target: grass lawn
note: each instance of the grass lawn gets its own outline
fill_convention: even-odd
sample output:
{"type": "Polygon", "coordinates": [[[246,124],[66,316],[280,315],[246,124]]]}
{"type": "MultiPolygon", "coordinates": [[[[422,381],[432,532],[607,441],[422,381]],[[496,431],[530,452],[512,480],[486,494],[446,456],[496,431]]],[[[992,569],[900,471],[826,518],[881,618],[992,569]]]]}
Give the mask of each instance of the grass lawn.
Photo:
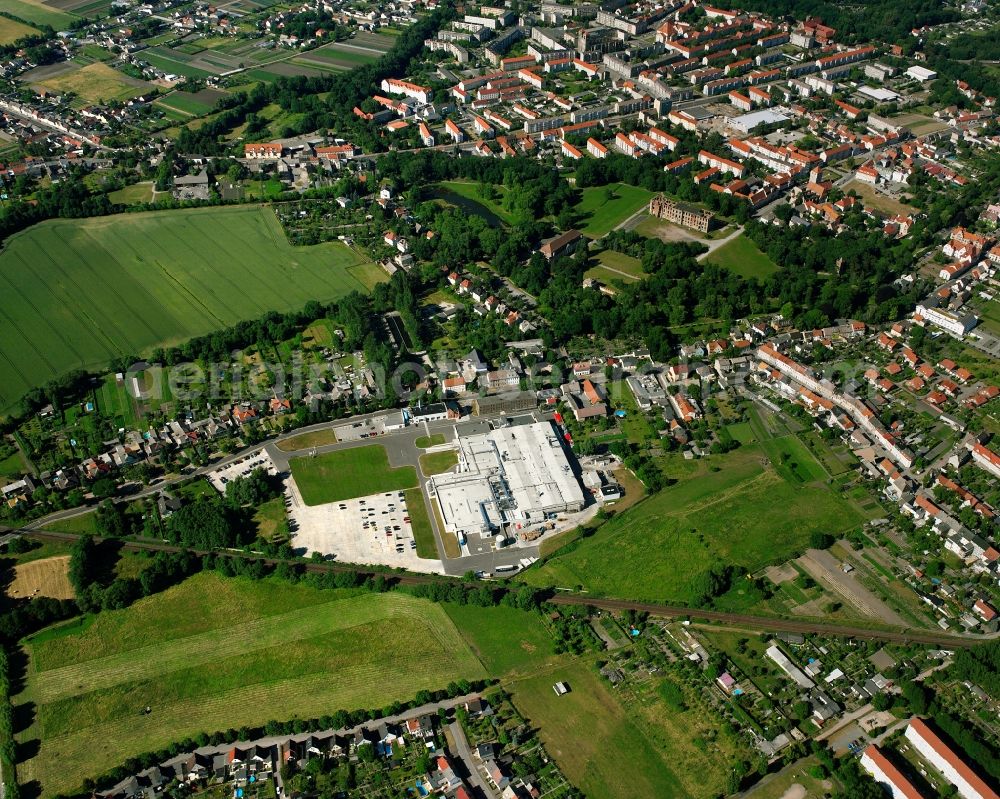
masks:
{"type": "Polygon", "coordinates": [[[19,450],[16,450],[6,457],[0,460],[0,478],[7,478],[11,479],[18,478],[27,471],[27,466],[19,450]]]}
{"type": "Polygon", "coordinates": [[[405,498],[407,510],[410,517],[410,522],[416,544],[416,551],[419,558],[438,559],[438,553],[433,530],[421,490],[417,488],[405,490],[405,498]]]}
{"type": "Polygon", "coordinates": [[[742,234],[728,243],[723,245],[706,257],[706,261],[717,265],[745,278],[753,278],[762,279],[778,271],[779,267],[757,248],[755,244],[742,234]]]}
{"type": "Polygon", "coordinates": [[[40,750],[17,768],[22,783],[39,779],[44,797],[76,789],[87,776],[94,776],[136,754],[159,748],[194,733],[262,724],[272,719],[312,718],[341,709],[381,707],[462,677],[476,680],[486,673],[444,611],[438,605],[397,592],[379,594],[334,592],[267,581],[250,581],[203,573],[163,593],[139,601],[127,610],[102,613],[91,622],[54,637],[42,635],[25,643],[30,659],[26,688],[15,703],[35,703],[35,722],[21,735],[23,741],[40,740],[40,750]]]}
{"type": "Polygon", "coordinates": [[[491,675],[504,678],[513,678],[534,674],[540,669],[557,662],[559,658],[554,654],[553,640],[544,627],[538,612],[528,612],[505,606],[483,607],[445,603],[442,606],[467,643],[491,675]]]}
{"type": "Polygon", "coordinates": [[[369,446],[341,450],[310,457],[293,458],[290,462],[292,475],[306,505],[317,505],[379,493],[413,488],[417,486],[417,476],[413,466],[394,468],[390,466],[385,448],[381,445],[374,444],[369,446]]]}
{"type": "Polygon", "coordinates": [[[603,250],[596,257],[597,264],[586,272],[585,276],[606,282],[614,280],[621,280],[628,283],[646,276],[638,259],[625,254],[610,250],[603,250]]]}
{"type": "Polygon", "coordinates": [[[96,513],[93,511],[88,511],[84,513],[67,519],[50,522],[44,525],[43,529],[56,531],[60,532],[82,534],[98,534],[96,522],[96,513]]]}
{"type": "Polygon", "coordinates": [[[105,101],[130,99],[141,95],[153,88],[151,84],[126,76],[104,63],[97,62],[43,80],[38,85],[50,91],[60,93],[73,92],[82,100],[88,103],[96,103],[105,101]]]}
{"type": "Polygon", "coordinates": [[[133,205],[152,202],[153,198],[153,188],[154,184],[151,182],[143,182],[130,185],[109,194],[109,200],[113,203],[127,205],[133,205]]]}
{"type": "Polygon", "coordinates": [[[4,17],[0,17],[0,45],[7,45],[27,36],[39,32],[36,28],[30,26],[4,17]]]}
{"type": "Polygon", "coordinates": [[[574,209],[584,218],[580,228],[581,232],[592,238],[601,237],[648,204],[653,192],[641,188],[619,183],[598,187],[589,187],[582,190],[582,199],[574,209]],[[610,189],[613,194],[611,199],[607,200],[606,193],[610,189]]]}
{"type": "Polygon", "coordinates": [[[10,237],[0,253],[0,294],[6,298],[0,320],[0,413],[9,410],[26,391],[74,368],[105,369],[113,359],[176,343],[256,317],[268,310],[300,309],[310,300],[330,301],[354,291],[366,291],[369,282],[350,271],[365,264],[364,258],[337,241],[309,247],[291,247],[270,208],[241,206],[131,214],[75,220],[49,220],[10,237]]]}
{"type": "Polygon", "coordinates": [[[762,466],[761,459],[765,454],[759,445],[750,445],[723,456],[713,456],[694,465],[691,470],[676,474],[678,482],[614,518],[568,552],[556,555],[539,567],[529,569],[520,578],[536,586],[572,587],[581,585],[599,594],[649,600],[687,603],[693,600],[693,579],[717,563],[735,564],[749,572],[806,548],[812,530],[840,534],[863,521],[859,511],[827,487],[800,482],[793,474],[762,466]]]}
{"type": "Polygon", "coordinates": [[[3,0],[2,7],[4,11],[32,25],[49,25],[57,31],[64,30],[77,20],[77,16],[64,12],[45,4],[40,0],[3,0]]]}
{"type": "Polygon", "coordinates": [[[278,442],[277,446],[281,451],[290,452],[338,443],[335,431],[331,428],[316,431],[298,434],[282,441],[278,442]]]}
{"type": "Polygon", "coordinates": [[[458,455],[456,451],[452,450],[446,450],[437,452],[421,454],[419,458],[421,470],[425,476],[429,476],[443,473],[451,470],[458,463],[458,455]]]}
{"type": "Polygon", "coordinates": [[[436,433],[429,436],[420,436],[415,441],[415,447],[422,449],[426,449],[430,447],[442,445],[445,443],[445,435],[438,433],[436,433]]]}
{"type": "Polygon", "coordinates": [[[512,695],[514,704],[532,725],[540,729],[540,737],[548,752],[557,762],[569,781],[591,799],[624,799],[634,797],[670,797],[676,799],[688,796],[666,760],[596,674],[593,665],[586,661],[565,659],[560,667],[549,669],[538,675],[512,681],[504,686],[512,695]],[[567,681],[571,692],[561,697],[554,693],[552,685],[558,681],[567,681]]]}

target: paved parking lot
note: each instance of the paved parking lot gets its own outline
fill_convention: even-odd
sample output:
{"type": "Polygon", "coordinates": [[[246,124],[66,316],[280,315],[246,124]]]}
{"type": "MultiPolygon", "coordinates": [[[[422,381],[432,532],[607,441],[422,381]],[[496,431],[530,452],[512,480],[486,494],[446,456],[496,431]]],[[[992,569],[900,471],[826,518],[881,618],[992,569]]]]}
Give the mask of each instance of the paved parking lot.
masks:
{"type": "Polygon", "coordinates": [[[245,457],[209,474],[208,479],[217,490],[224,493],[228,482],[238,478],[248,476],[255,468],[263,468],[268,474],[273,475],[277,474],[277,470],[267,451],[260,449],[245,457]]]}
{"type": "Polygon", "coordinates": [[[396,491],[309,507],[303,501],[293,480],[289,479],[285,483],[293,547],[297,550],[304,549],[306,555],[316,552],[333,556],[339,561],[400,567],[420,572],[444,573],[441,561],[418,558],[404,492],[396,491]]]}

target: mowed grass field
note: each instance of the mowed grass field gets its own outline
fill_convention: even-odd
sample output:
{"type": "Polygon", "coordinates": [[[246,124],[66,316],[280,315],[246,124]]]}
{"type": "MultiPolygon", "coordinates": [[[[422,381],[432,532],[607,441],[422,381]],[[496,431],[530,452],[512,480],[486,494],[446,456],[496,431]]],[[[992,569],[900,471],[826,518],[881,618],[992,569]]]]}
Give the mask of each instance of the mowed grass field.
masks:
{"type": "Polygon", "coordinates": [[[585,220],[580,227],[581,232],[593,239],[604,235],[648,204],[653,193],[645,189],[620,183],[602,187],[589,187],[582,190],[582,198],[574,210],[583,215],[585,220]],[[614,196],[610,201],[606,199],[606,188],[610,188],[614,196]]]}
{"type": "Polygon", "coordinates": [[[706,262],[715,264],[745,278],[756,278],[761,280],[778,271],[778,266],[750,240],[742,234],[731,241],[723,245],[706,257],[706,262]]]}
{"type": "Polygon", "coordinates": [[[143,213],[77,220],[50,220],[9,238],[0,254],[0,345],[0,413],[9,410],[26,391],[72,369],[105,367],[112,359],[180,342],[273,310],[300,308],[310,300],[328,301],[355,291],[366,292],[373,282],[386,279],[379,268],[340,243],[295,248],[288,243],[272,210],[261,207],[233,207],[143,213]]]}
{"type": "Polygon", "coordinates": [[[6,45],[11,44],[24,37],[38,32],[36,28],[30,26],[4,17],[0,17],[0,45],[6,45]]]}
{"type": "Polygon", "coordinates": [[[58,31],[66,28],[79,18],[74,15],[64,12],[45,4],[40,0],[4,0],[0,6],[5,12],[9,13],[30,24],[37,25],[49,25],[58,31]]]}
{"type": "Polygon", "coordinates": [[[14,702],[35,704],[35,722],[20,738],[41,740],[38,753],[18,766],[22,784],[38,779],[44,797],[77,788],[84,778],[98,774],[130,757],[200,732],[262,724],[272,719],[313,718],[342,709],[380,707],[412,697],[418,690],[441,688],[454,679],[481,679],[486,673],[445,612],[438,605],[399,593],[353,595],[273,582],[224,578],[207,572],[122,611],[102,613],[89,624],[73,626],[65,635],[42,634],[26,644],[30,659],[26,689],[14,702]]]}
{"type": "Polygon", "coordinates": [[[603,525],[595,534],[563,554],[556,553],[549,561],[524,573],[521,579],[537,586],[584,587],[599,594],[645,600],[690,603],[694,597],[694,579],[715,564],[734,564],[750,572],[804,549],[813,530],[839,534],[863,522],[861,511],[816,479],[825,472],[800,442],[782,439],[768,442],[766,450],[756,443],[700,462],[674,484],[603,525]],[[781,452],[789,452],[789,460],[782,461],[781,452]]]}
{"type": "Polygon", "coordinates": [[[294,458],[289,463],[292,475],[305,503],[309,505],[317,505],[381,493],[414,488],[418,486],[416,471],[413,466],[394,468],[389,464],[387,452],[382,445],[374,444],[369,446],[347,449],[317,455],[294,458]]]}

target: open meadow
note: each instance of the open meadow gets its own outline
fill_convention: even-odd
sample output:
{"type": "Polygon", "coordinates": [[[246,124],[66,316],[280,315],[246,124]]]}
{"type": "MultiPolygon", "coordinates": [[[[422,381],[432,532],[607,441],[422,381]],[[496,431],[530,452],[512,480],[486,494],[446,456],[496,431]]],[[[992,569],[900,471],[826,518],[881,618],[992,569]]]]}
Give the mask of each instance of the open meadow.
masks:
{"type": "Polygon", "coordinates": [[[0,45],[7,45],[27,36],[37,33],[37,29],[30,26],[5,17],[0,17],[0,45]]]}
{"type": "Polygon", "coordinates": [[[521,579],[535,586],[583,587],[598,594],[644,600],[689,603],[695,598],[695,584],[699,575],[718,564],[732,564],[750,572],[806,549],[812,531],[840,534],[864,521],[860,511],[816,478],[824,474],[820,465],[800,443],[785,439],[746,446],[722,456],[712,456],[677,477],[677,482],[601,526],[596,533],[524,573],[521,579]]]}
{"type": "Polygon", "coordinates": [[[247,206],[143,213],[76,220],[50,220],[9,238],[0,254],[0,294],[6,298],[0,313],[0,413],[10,410],[26,391],[72,369],[106,367],[112,359],[179,342],[275,310],[302,308],[309,300],[330,301],[354,291],[365,292],[373,280],[386,279],[379,268],[339,242],[298,248],[290,245],[271,209],[247,206]]]}
{"type": "Polygon", "coordinates": [[[122,611],[104,612],[87,623],[52,629],[28,640],[29,669],[26,688],[15,700],[22,713],[34,709],[34,722],[20,737],[33,755],[18,766],[22,785],[37,780],[43,798],[76,788],[87,776],[94,776],[132,756],[198,733],[263,724],[272,719],[313,718],[342,709],[381,707],[413,697],[421,689],[438,689],[457,679],[480,679],[486,673],[445,612],[438,605],[397,592],[382,594],[327,591],[275,582],[225,578],[206,572],[122,611]]]}
{"type": "Polygon", "coordinates": [[[581,232],[592,238],[602,237],[648,204],[653,193],[646,189],[625,184],[619,183],[596,187],[583,188],[581,201],[573,209],[583,217],[580,226],[581,232]]]}
{"type": "Polygon", "coordinates": [[[369,446],[340,450],[319,455],[294,458],[289,463],[292,475],[305,503],[309,505],[318,505],[380,493],[415,488],[417,484],[416,472],[413,466],[394,468],[390,466],[385,448],[380,445],[374,444],[369,446]]]}
{"type": "Polygon", "coordinates": [[[706,262],[715,264],[744,278],[754,278],[761,280],[778,271],[778,266],[750,240],[742,234],[705,257],[706,262]]]}
{"type": "Polygon", "coordinates": [[[27,23],[33,25],[49,25],[58,31],[66,28],[79,18],[75,15],[62,11],[52,5],[47,4],[39,0],[3,0],[2,9],[27,23]]]}

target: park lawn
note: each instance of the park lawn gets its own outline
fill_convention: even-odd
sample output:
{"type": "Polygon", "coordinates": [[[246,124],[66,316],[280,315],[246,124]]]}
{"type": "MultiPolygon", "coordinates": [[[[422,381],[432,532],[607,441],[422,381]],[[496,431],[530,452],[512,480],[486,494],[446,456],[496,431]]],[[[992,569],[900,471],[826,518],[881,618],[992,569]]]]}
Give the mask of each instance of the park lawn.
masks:
{"type": "Polygon", "coordinates": [[[604,250],[597,254],[596,258],[597,264],[586,272],[585,277],[591,277],[606,282],[617,279],[628,282],[644,278],[648,275],[643,271],[641,263],[637,258],[611,250],[604,250]]]}
{"type": "Polygon", "coordinates": [[[117,204],[130,205],[149,203],[153,201],[153,182],[142,182],[127,186],[108,194],[110,202],[117,204]]]}
{"type": "Polygon", "coordinates": [[[376,494],[413,488],[417,486],[417,476],[414,466],[395,468],[390,466],[386,449],[382,445],[375,444],[367,446],[341,450],[310,457],[298,457],[290,460],[291,473],[306,505],[317,505],[376,494]]]}
{"type": "Polygon", "coordinates": [[[422,473],[427,476],[435,475],[450,471],[458,462],[458,453],[454,450],[445,450],[437,452],[429,453],[424,453],[419,456],[419,460],[422,473]]]}
{"type": "Polygon", "coordinates": [[[415,441],[415,447],[422,449],[426,449],[435,446],[443,445],[445,442],[445,436],[439,432],[428,436],[427,435],[418,437],[415,441]]]}
{"type": "Polygon", "coordinates": [[[57,31],[66,29],[79,18],[75,15],[64,12],[45,4],[40,0],[3,0],[2,6],[3,10],[31,25],[48,25],[57,31]]]}
{"type": "Polygon", "coordinates": [[[197,116],[210,112],[215,104],[204,100],[191,93],[179,91],[175,91],[156,100],[154,105],[179,111],[187,116],[197,116]]]}
{"type": "Polygon", "coordinates": [[[561,659],[554,654],[553,640],[536,611],[525,611],[507,606],[484,607],[443,603],[442,607],[454,623],[470,648],[491,675],[499,678],[510,679],[536,674],[540,670],[557,662],[561,659]]]}
{"type": "Polygon", "coordinates": [[[514,216],[502,206],[501,202],[504,194],[504,186],[495,186],[500,198],[494,200],[483,196],[479,184],[465,181],[441,181],[438,185],[444,195],[444,200],[449,201],[448,194],[454,195],[466,201],[462,204],[463,210],[469,213],[476,213],[475,206],[481,206],[487,213],[509,224],[514,222],[514,216]]]}
{"type": "Polygon", "coordinates": [[[596,674],[593,664],[587,660],[565,658],[561,664],[540,674],[503,683],[517,709],[538,732],[547,752],[554,758],[569,781],[591,799],[631,799],[635,797],[668,797],[682,799],[688,795],[664,758],[596,674]],[[568,682],[570,693],[557,697],[551,686],[558,681],[568,682]]]}
{"type": "Polygon", "coordinates": [[[20,22],[4,17],[0,17],[0,45],[5,45],[12,44],[18,40],[33,34],[38,33],[38,29],[20,22]]]}
{"type": "Polygon", "coordinates": [[[264,724],[271,719],[314,718],[340,709],[379,708],[411,697],[420,690],[440,688],[455,679],[482,679],[484,670],[444,611],[438,605],[397,592],[383,594],[327,591],[269,581],[232,580],[207,572],[121,611],[103,612],[79,632],[27,640],[29,666],[25,691],[15,700],[18,704],[35,703],[35,719],[21,739],[41,741],[37,753],[17,768],[22,783],[39,780],[43,797],[70,790],[128,758],[201,732],[264,724]],[[149,715],[137,712],[149,705],[149,715]]]}
{"type": "Polygon", "coordinates": [[[0,255],[0,294],[6,298],[0,321],[0,413],[10,410],[26,391],[73,369],[104,369],[116,358],[175,344],[261,315],[268,310],[284,311],[302,307],[311,300],[330,301],[354,291],[366,292],[370,281],[358,278],[350,269],[361,266],[365,257],[337,242],[294,248],[288,242],[272,210],[264,207],[241,206],[140,213],[78,220],[49,220],[8,238],[0,255]]]}
{"type": "Polygon", "coordinates": [[[581,232],[591,238],[598,238],[606,234],[648,204],[653,193],[648,190],[626,184],[619,183],[598,187],[589,187],[582,190],[582,198],[574,210],[585,219],[580,228],[581,232]],[[611,189],[614,195],[610,201],[606,197],[606,189],[611,189]]]}
{"type": "Polygon", "coordinates": [[[405,490],[405,501],[416,546],[417,557],[437,560],[439,557],[433,529],[422,492],[418,487],[405,490]]]}
{"type": "Polygon", "coordinates": [[[705,258],[706,262],[715,264],[744,278],[756,278],[761,280],[778,271],[779,267],[750,240],[742,234],[736,238],[720,247],[705,258]]]}
{"type": "Polygon", "coordinates": [[[676,477],[677,483],[658,492],[621,515],[617,515],[576,546],[523,573],[521,579],[535,586],[583,587],[600,595],[688,604],[695,599],[694,584],[699,574],[718,564],[734,564],[749,573],[806,549],[811,532],[842,533],[863,521],[859,510],[828,488],[785,478],[773,468],[765,468],[760,462],[764,452],[759,445],[749,445],[723,456],[712,456],[676,477]]]}
{"type": "Polygon", "coordinates": [[[77,95],[79,99],[87,103],[94,103],[135,98],[147,92],[153,88],[151,84],[126,76],[103,62],[96,62],[86,66],[56,75],[39,82],[38,85],[51,92],[64,93],[71,92],[77,95]]]}
{"type": "Polygon", "coordinates": [[[292,452],[316,447],[329,445],[337,443],[337,437],[334,429],[330,428],[311,432],[297,434],[277,443],[278,449],[285,452],[292,452]]]}

